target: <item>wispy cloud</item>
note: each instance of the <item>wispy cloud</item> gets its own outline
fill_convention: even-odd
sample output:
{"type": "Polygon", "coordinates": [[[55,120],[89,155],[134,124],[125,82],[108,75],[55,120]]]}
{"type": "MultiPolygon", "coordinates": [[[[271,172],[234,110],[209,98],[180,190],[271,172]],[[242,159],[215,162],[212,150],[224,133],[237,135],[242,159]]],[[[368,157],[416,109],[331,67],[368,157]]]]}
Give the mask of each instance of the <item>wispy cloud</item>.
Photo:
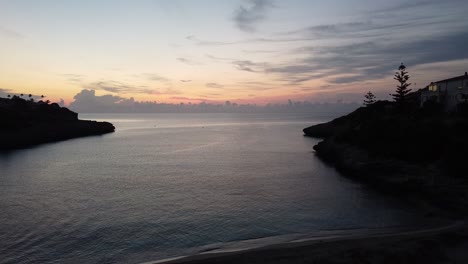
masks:
{"type": "Polygon", "coordinates": [[[162,95],[174,95],[181,94],[183,93],[179,90],[171,88],[164,88],[160,89],[155,89],[153,92],[153,94],[162,95]]]}
{"type": "MultiPolygon", "coordinates": [[[[390,76],[401,61],[412,67],[423,64],[452,61],[463,59],[468,59],[468,51],[462,47],[468,40],[468,23],[463,18],[463,12],[456,11],[453,4],[439,1],[418,1],[408,5],[404,4],[391,5],[385,9],[375,11],[382,14],[393,13],[391,17],[384,15],[377,15],[371,11],[362,16],[358,20],[347,22],[338,22],[334,24],[320,24],[277,34],[270,38],[251,39],[247,41],[276,43],[296,41],[303,44],[301,48],[293,47],[288,52],[294,60],[285,59],[282,63],[255,63],[249,60],[235,60],[231,62],[240,70],[250,72],[267,73],[276,77],[276,81],[284,82],[288,85],[298,85],[308,81],[321,79],[333,84],[347,84],[380,79],[390,76]],[[435,16],[417,12],[410,16],[406,16],[406,12],[412,12],[419,8],[435,8],[452,11],[435,16]],[[400,9],[405,15],[393,12],[400,9]],[[320,40],[327,40],[327,44],[320,44],[320,40]]],[[[467,6],[467,2],[457,1],[462,5],[467,6]]]]}
{"type": "Polygon", "coordinates": [[[84,79],[84,76],[79,74],[59,74],[59,76],[64,77],[68,82],[75,83],[82,83],[84,79]]]}
{"type": "Polygon", "coordinates": [[[267,82],[251,81],[248,80],[246,81],[237,82],[233,87],[238,87],[244,89],[249,89],[253,91],[263,91],[276,89],[279,88],[275,85],[271,83],[267,82]]]}
{"type": "Polygon", "coordinates": [[[238,70],[250,72],[259,72],[266,67],[266,64],[264,63],[259,63],[253,62],[249,60],[237,60],[232,62],[236,67],[238,70]]]}
{"type": "Polygon", "coordinates": [[[220,57],[208,54],[206,54],[206,57],[211,60],[217,62],[229,62],[236,61],[236,59],[232,58],[224,57],[220,57]]]}
{"type": "Polygon", "coordinates": [[[176,61],[178,61],[185,64],[194,66],[195,65],[200,65],[201,63],[191,58],[180,57],[176,59],[178,60],[176,61]]]}
{"type": "Polygon", "coordinates": [[[219,89],[224,87],[225,86],[218,83],[213,83],[213,82],[211,83],[206,83],[206,87],[210,88],[214,88],[219,89]]]}
{"type": "Polygon", "coordinates": [[[178,96],[174,96],[169,99],[171,99],[175,100],[190,101],[207,102],[212,102],[212,101],[206,98],[198,97],[192,97],[178,96]]]}
{"type": "MultiPolygon", "coordinates": [[[[267,43],[278,43],[299,42],[317,40],[314,38],[305,36],[297,37],[279,37],[277,36],[269,38],[261,37],[263,38],[252,38],[240,40],[232,41],[226,41],[206,40],[202,40],[197,38],[191,35],[189,40],[196,45],[201,46],[218,46],[239,45],[244,44],[267,43]]],[[[284,32],[279,35],[285,35],[299,32],[300,30],[289,32],[284,32]]],[[[260,53],[261,51],[257,49],[256,53],[260,53]]],[[[262,51],[264,52],[270,52],[272,51],[262,51]]]]}
{"type": "Polygon", "coordinates": [[[119,94],[154,94],[154,89],[151,89],[146,86],[137,86],[125,84],[117,81],[97,81],[99,82],[94,82],[87,85],[87,89],[88,88],[95,90],[101,90],[119,94]]]}
{"type": "Polygon", "coordinates": [[[405,41],[391,42],[385,39],[380,39],[337,46],[327,46],[303,48],[300,52],[304,55],[302,60],[264,68],[268,72],[278,74],[283,81],[287,81],[293,84],[298,84],[306,81],[325,78],[328,82],[337,84],[359,82],[389,77],[402,60],[409,66],[414,66],[424,64],[464,59],[468,59],[468,50],[463,48],[468,41],[468,30],[454,34],[439,35],[434,38],[430,37],[425,38],[409,39],[405,41]]]}
{"type": "Polygon", "coordinates": [[[235,12],[234,17],[234,21],[239,29],[246,32],[255,32],[257,24],[266,18],[266,14],[274,5],[271,0],[248,0],[246,5],[241,5],[235,12]]]}
{"type": "MultiPolygon", "coordinates": [[[[445,1],[433,0],[415,0],[417,1],[406,2],[408,1],[401,2],[386,8],[376,9],[378,10],[372,10],[373,13],[386,13],[400,11],[405,11],[417,9],[420,9],[424,7],[431,7],[443,5],[445,1]]],[[[453,4],[453,3],[457,3],[464,2],[464,0],[453,0],[449,1],[453,4]]]]}
{"type": "Polygon", "coordinates": [[[231,42],[225,41],[216,41],[206,40],[202,40],[193,35],[189,35],[191,36],[187,36],[186,39],[193,42],[197,45],[202,46],[224,46],[242,43],[244,41],[235,41],[231,42]]]}
{"type": "Polygon", "coordinates": [[[169,80],[169,79],[158,74],[152,73],[146,73],[144,74],[143,74],[148,80],[160,82],[168,82],[169,80]]]}
{"type": "Polygon", "coordinates": [[[2,26],[0,26],[0,35],[7,36],[5,37],[20,39],[25,37],[24,35],[20,33],[10,29],[6,28],[2,26]]]}

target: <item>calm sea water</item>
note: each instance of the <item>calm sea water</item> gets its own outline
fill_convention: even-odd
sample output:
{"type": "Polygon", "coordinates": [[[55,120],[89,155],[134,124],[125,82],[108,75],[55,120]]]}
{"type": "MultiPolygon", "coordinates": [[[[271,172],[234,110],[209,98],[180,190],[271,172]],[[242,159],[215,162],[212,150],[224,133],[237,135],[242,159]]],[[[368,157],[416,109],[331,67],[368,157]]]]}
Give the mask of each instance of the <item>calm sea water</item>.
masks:
{"type": "Polygon", "coordinates": [[[69,140],[0,155],[0,263],[103,263],[126,262],[134,263],[188,254],[238,241],[282,235],[335,229],[372,228],[411,224],[416,219],[411,210],[399,202],[382,196],[342,177],[315,157],[312,148],[318,140],[302,137],[302,128],[318,122],[327,121],[333,116],[319,116],[292,114],[114,114],[110,115],[79,115],[84,119],[107,120],[115,124],[117,130],[113,134],[69,140]]]}

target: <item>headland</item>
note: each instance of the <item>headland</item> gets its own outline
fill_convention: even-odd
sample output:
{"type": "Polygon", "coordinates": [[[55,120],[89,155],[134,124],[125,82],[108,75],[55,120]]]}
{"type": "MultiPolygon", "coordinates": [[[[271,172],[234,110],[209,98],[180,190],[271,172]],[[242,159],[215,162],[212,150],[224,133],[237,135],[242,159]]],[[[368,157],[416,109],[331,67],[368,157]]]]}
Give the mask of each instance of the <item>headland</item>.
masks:
{"type": "Polygon", "coordinates": [[[115,127],[111,123],[82,120],[78,120],[78,114],[70,110],[55,103],[51,103],[41,101],[37,102],[30,100],[26,100],[17,96],[13,96],[13,98],[0,98],[0,114],[1,118],[0,127],[0,151],[6,151],[16,149],[25,148],[44,143],[55,142],[80,137],[110,133],[115,131],[115,127]]]}

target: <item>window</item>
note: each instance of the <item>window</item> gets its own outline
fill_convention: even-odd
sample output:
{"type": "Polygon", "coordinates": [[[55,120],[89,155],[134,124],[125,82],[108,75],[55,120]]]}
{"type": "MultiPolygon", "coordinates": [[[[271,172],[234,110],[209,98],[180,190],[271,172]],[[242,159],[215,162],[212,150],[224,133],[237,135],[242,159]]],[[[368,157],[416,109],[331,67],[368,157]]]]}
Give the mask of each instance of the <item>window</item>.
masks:
{"type": "Polygon", "coordinates": [[[436,92],[437,90],[437,85],[433,83],[432,82],[429,86],[429,91],[431,91],[436,92]]]}

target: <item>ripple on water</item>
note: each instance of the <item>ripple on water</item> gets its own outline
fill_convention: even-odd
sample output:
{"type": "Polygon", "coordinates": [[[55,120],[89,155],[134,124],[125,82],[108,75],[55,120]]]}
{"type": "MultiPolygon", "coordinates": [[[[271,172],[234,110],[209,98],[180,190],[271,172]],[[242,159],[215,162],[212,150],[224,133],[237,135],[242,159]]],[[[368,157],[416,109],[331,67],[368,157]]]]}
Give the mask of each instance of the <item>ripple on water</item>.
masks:
{"type": "Polygon", "coordinates": [[[305,115],[217,115],[126,115],[104,116],[108,121],[116,123],[116,133],[103,136],[83,138],[45,145],[0,156],[0,263],[134,263],[199,252],[210,252],[231,247],[236,248],[277,235],[316,232],[321,230],[389,226],[416,221],[415,214],[405,205],[372,192],[339,176],[336,171],[320,162],[311,150],[316,140],[302,137],[302,128],[321,120],[305,115]]]}

